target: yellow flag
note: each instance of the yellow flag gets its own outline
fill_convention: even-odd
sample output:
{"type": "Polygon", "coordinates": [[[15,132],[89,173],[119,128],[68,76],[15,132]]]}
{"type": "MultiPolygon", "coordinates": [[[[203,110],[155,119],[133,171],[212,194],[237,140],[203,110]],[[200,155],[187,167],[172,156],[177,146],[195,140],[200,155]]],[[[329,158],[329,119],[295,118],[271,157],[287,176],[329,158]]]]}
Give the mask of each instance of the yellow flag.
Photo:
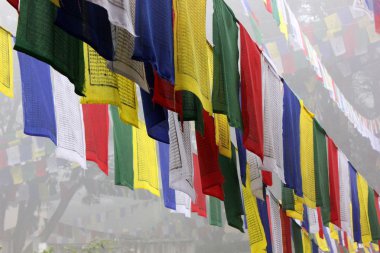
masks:
{"type": "Polygon", "coordinates": [[[58,7],[60,7],[60,0],[51,0],[52,3],[58,7]]]}
{"type": "Polygon", "coordinates": [[[247,222],[248,229],[248,233],[251,253],[255,253],[266,252],[267,243],[265,234],[259,213],[256,198],[252,195],[251,190],[250,181],[251,183],[250,177],[250,173],[246,173],[246,187],[243,186],[243,192],[244,204],[247,222]]]}
{"type": "Polygon", "coordinates": [[[302,241],[303,249],[303,253],[312,253],[312,248],[311,241],[307,232],[303,229],[302,230],[302,241]]]}
{"type": "Polygon", "coordinates": [[[156,145],[155,141],[148,136],[144,122],[140,122],[140,129],[133,127],[133,151],[134,185],[134,189],[144,189],[149,191],[156,196],[160,196],[159,184],[158,173],[158,165],[156,153],[156,145]]]}
{"type": "Polygon", "coordinates": [[[335,240],[339,240],[339,236],[338,233],[335,228],[335,225],[331,223],[329,223],[330,234],[331,238],[335,240]]]}
{"type": "Polygon", "coordinates": [[[175,75],[175,90],[184,90],[189,91],[199,98],[203,107],[207,112],[212,113],[211,96],[210,70],[210,64],[212,61],[208,58],[213,55],[208,52],[212,49],[208,46],[206,36],[206,0],[173,0],[173,7],[175,15],[174,30],[174,53],[175,75]]]}
{"type": "Polygon", "coordinates": [[[124,76],[114,73],[108,69],[106,60],[102,57],[91,47],[85,44],[84,46],[85,64],[85,92],[86,97],[81,98],[81,103],[88,104],[110,104],[118,106],[121,120],[126,123],[138,127],[138,104],[136,94],[136,85],[124,76]]]}
{"type": "Polygon", "coordinates": [[[361,230],[362,242],[364,245],[368,245],[372,241],[372,237],[370,227],[368,213],[368,185],[365,179],[358,173],[357,174],[357,182],[358,194],[360,209],[360,224],[361,230]]]}
{"type": "Polygon", "coordinates": [[[11,173],[13,180],[13,184],[15,185],[23,183],[23,174],[20,166],[14,166],[12,167],[11,168],[11,173]]]}
{"type": "Polygon", "coordinates": [[[227,116],[222,114],[215,114],[215,125],[216,143],[219,149],[219,153],[224,156],[230,158],[231,158],[231,146],[230,133],[230,129],[227,116]]]}
{"type": "Polygon", "coordinates": [[[328,252],[330,251],[325,237],[323,238],[320,237],[319,233],[316,233],[315,235],[315,239],[318,246],[323,252],[328,252]]]}
{"type": "Polygon", "coordinates": [[[0,59],[1,63],[0,72],[0,92],[9,97],[13,97],[14,96],[13,91],[14,80],[13,73],[13,61],[12,38],[10,33],[0,27],[0,59]]]}
{"type": "Polygon", "coordinates": [[[313,119],[314,115],[306,109],[303,103],[302,99],[300,102],[301,106],[300,119],[300,157],[302,181],[303,196],[304,202],[308,207],[315,208],[316,206],[316,197],[315,184],[314,161],[314,156],[313,133],[313,119]]]}
{"type": "Polygon", "coordinates": [[[293,192],[295,206],[294,204],[294,210],[286,210],[286,214],[288,217],[302,221],[303,221],[303,199],[295,194],[293,192]]]}

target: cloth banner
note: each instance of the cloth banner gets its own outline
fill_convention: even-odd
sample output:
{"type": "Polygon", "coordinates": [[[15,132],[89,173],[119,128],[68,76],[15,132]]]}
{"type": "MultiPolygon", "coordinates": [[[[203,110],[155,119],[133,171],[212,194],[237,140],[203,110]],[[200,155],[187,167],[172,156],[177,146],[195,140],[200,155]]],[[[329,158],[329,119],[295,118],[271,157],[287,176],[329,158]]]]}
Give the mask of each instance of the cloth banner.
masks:
{"type": "Polygon", "coordinates": [[[338,149],[335,144],[331,138],[328,138],[328,152],[329,174],[329,178],[330,200],[330,217],[331,221],[329,221],[339,227],[341,227],[340,208],[339,182],[338,158],[338,149]]]}
{"type": "Polygon", "coordinates": [[[75,86],[75,92],[80,95],[83,95],[84,70],[83,47],[83,43],[77,39],[69,35],[53,24],[54,23],[57,7],[53,5],[50,1],[42,0],[24,1],[20,8],[20,13],[18,23],[15,47],[15,50],[22,52],[47,63],[69,79],[75,86]]]}
{"type": "Polygon", "coordinates": [[[49,138],[57,146],[57,130],[55,114],[51,78],[49,65],[25,54],[18,52],[20,68],[22,89],[22,104],[24,120],[24,133],[33,136],[40,136],[49,138]]]}
{"type": "Polygon", "coordinates": [[[134,188],[134,183],[133,150],[132,127],[122,122],[119,117],[118,108],[114,106],[110,106],[111,113],[113,124],[113,131],[114,153],[115,175],[115,185],[125,186],[133,190],[134,188]]]}
{"type": "Polygon", "coordinates": [[[315,208],[316,206],[315,178],[314,159],[313,133],[313,119],[314,115],[306,109],[307,108],[303,105],[303,101],[300,101],[301,105],[300,120],[300,145],[301,169],[303,192],[303,198],[305,203],[308,207],[315,208]]]}
{"type": "Polygon", "coordinates": [[[264,200],[264,188],[262,175],[259,169],[261,165],[261,161],[259,157],[253,153],[247,150],[247,165],[246,169],[247,171],[250,175],[250,185],[251,189],[250,189],[253,195],[254,196],[259,199],[264,200]]]}
{"type": "Polygon", "coordinates": [[[263,118],[262,75],[261,65],[262,57],[260,50],[256,44],[251,38],[241,23],[240,26],[240,39],[241,43],[240,50],[241,59],[240,63],[241,69],[241,104],[243,124],[243,139],[244,147],[258,156],[263,160],[264,152],[263,118]]]}
{"type": "Polygon", "coordinates": [[[164,202],[165,207],[174,210],[176,210],[176,199],[175,190],[169,187],[169,144],[159,142],[159,151],[160,169],[161,175],[162,191],[164,202]]]}
{"type": "Polygon", "coordinates": [[[282,117],[283,125],[283,147],[285,147],[283,151],[284,161],[284,172],[286,184],[287,188],[292,188],[298,196],[303,196],[302,187],[302,182],[300,162],[300,104],[298,99],[286,83],[284,82],[283,118],[282,117]]]}
{"type": "Polygon", "coordinates": [[[235,147],[232,147],[233,152],[231,158],[224,157],[224,156],[219,154],[218,160],[223,176],[225,180],[223,184],[224,200],[225,210],[228,224],[244,233],[243,226],[243,221],[241,216],[244,214],[239,184],[239,180],[237,172],[236,161],[236,154],[235,147]]]}
{"type": "Polygon", "coordinates": [[[145,70],[150,89],[151,90],[150,94],[146,92],[142,89],[139,90],[141,95],[145,121],[148,133],[149,136],[155,140],[169,144],[169,135],[168,112],[166,108],[164,108],[157,104],[153,104],[153,97],[154,89],[153,91],[154,81],[154,75],[152,67],[148,64],[145,64],[145,70]]]}
{"type": "Polygon", "coordinates": [[[262,65],[262,80],[264,96],[264,147],[264,152],[263,169],[276,173],[283,183],[285,181],[284,177],[283,162],[282,118],[283,116],[283,85],[279,77],[268,60],[264,58],[262,65]]]}
{"type": "Polygon", "coordinates": [[[314,143],[314,160],[315,176],[316,198],[316,205],[321,208],[321,213],[324,225],[327,226],[330,221],[330,207],[329,184],[328,163],[327,152],[326,133],[316,120],[314,119],[313,123],[314,143]]]}
{"type": "Polygon", "coordinates": [[[196,212],[200,216],[207,217],[206,197],[202,192],[202,188],[200,172],[199,165],[198,157],[195,153],[194,155],[193,153],[194,176],[194,186],[196,194],[196,200],[191,203],[191,208],[192,212],[196,212]]]}
{"type": "Polygon", "coordinates": [[[106,65],[106,60],[99,55],[96,51],[89,46],[84,46],[86,71],[85,74],[85,97],[82,98],[81,103],[90,104],[111,104],[119,107],[119,113],[121,120],[125,123],[138,127],[138,104],[136,94],[136,87],[134,83],[126,78],[109,70],[106,65]]]}
{"type": "Polygon", "coordinates": [[[343,152],[339,150],[338,153],[338,162],[339,178],[339,182],[340,206],[341,229],[347,233],[352,234],[351,224],[350,205],[351,207],[350,192],[350,184],[348,179],[349,177],[348,159],[347,158],[343,153],[343,152]]]}
{"type": "Polygon", "coordinates": [[[275,253],[282,253],[283,251],[283,243],[282,230],[281,217],[280,212],[281,212],[279,203],[276,201],[272,194],[269,194],[270,217],[271,223],[270,221],[271,226],[272,236],[272,252],[275,253]]]}
{"type": "Polygon", "coordinates": [[[158,175],[158,165],[156,153],[156,145],[155,141],[148,136],[146,130],[145,124],[143,122],[139,122],[140,128],[133,127],[132,131],[133,145],[133,158],[134,180],[134,189],[143,189],[147,190],[156,196],[160,196],[159,182],[158,175]],[[147,159],[147,154],[151,157],[147,159]]]}
{"type": "Polygon", "coordinates": [[[366,246],[372,241],[371,229],[370,228],[368,212],[368,185],[365,179],[358,173],[357,174],[357,184],[358,194],[360,213],[360,227],[362,243],[366,246]]]}
{"type": "Polygon", "coordinates": [[[114,72],[124,76],[133,82],[137,83],[139,86],[147,92],[149,92],[149,89],[144,68],[144,64],[135,60],[131,59],[133,53],[134,45],[134,37],[127,31],[122,28],[112,25],[111,28],[112,34],[112,38],[115,49],[115,54],[112,61],[107,61],[107,67],[111,69],[114,72]]]}
{"type": "Polygon", "coordinates": [[[2,66],[0,70],[0,92],[9,97],[13,97],[14,76],[13,75],[13,58],[12,41],[12,37],[10,33],[0,27],[0,54],[1,66],[2,66]]]}
{"type": "Polygon", "coordinates": [[[215,131],[214,118],[208,114],[208,112],[203,111],[204,127],[204,136],[198,131],[196,131],[196,138],[198,155],[202,185],[202,192],[207,195],[215,197],[223,201],[224,197],[222,186],[224,179],[220,167],[218,160],[218,148],[216,144],[215,136],[215,131]]]}
{"type": "Polygon", "coordinates": [[[212,56],[208,51],[209,50],[206,38],[206,29],[205,25],[206,13],[206,0],[201,0],[194,2],[191,0],[173,0],[174,18],[174,55],[175,77],[175,90],[186,90],[194,94],[201,102],[204,109],[208,112],[212,113],[211,96],[211,90],[210,62],[209,57],[212,56]]]}
{"type": "Polygon", "coordinates": [[[240,78],[239,73],[239,62],[238,35],[239,31],[236,22],[237,21],[232,11],[223,0],[214,0],[213,4],[214,8],[213,21],[213,38],[214,48],[213,61],[214,65],[213,72],[213,83],[212,102],[213,112],[227,115],[230,126],[242,129],[243,126],[239,100],[239,82],[240,78]]]}
{"type": "Polygon", "coordinates": [[[352,211],[352,215],[353,231],[354,241],[359,243],[362,242],[361,237],[360,216],[361,216],[360,211],[361,213],[359,202],[358,192],[357,181],[356,171],[352,165],[353,164],[349,163],[350,180],[352,211]]]}
{"type": "Polygon", "coordinates": [[[221,200],[218,199],[210,196],[209,199],[209,208],[208,210],[209,224],[215,226],[222,227],[223,225],[221,213],[221,200]]]}
{"type": "Polygon", "coordinates": [[[109,20],[113,25],[121,27],[129,32],[130,34],[135,35],[134,26],[134,16],[136,0],[123,0],[119,1],[113,0],[87,0],[102,7],[107,10],[109,20]]]}
{"type": "Polygon", "coordinates": [[[172,84],[175,84],[174,71],[173,25],[172,16],[172,0],[157,1],[155,0],[148,0],[146,1],[136,1],[136,23],[135,28],[137,37],[135,37],[134,46],[133,59],[150,63],[153,67],[160,77],[172,84]]]}
{"type": "Polygon", "coordinates": [[[178,121],[178,117],[176,113],[168,110],[169,118],[169,127],[170,149],[170,156],[169,179],[169,186],[173,189],[183,192],[190,196],[190,198],[195,202],[195,195],[193,175],[193,167],[191,147],[190,122],[184,122],[180,127],[180,123],[178,121]]]}
{"type": "Polygon", "coordinates": [[[57,158],[61,158],[69,161],[78,163],[82,168],[86,168],[86,148],[84,128],[82,108],[80,104],[80,99],[74,92],[74,87],[66,77],[54,70],[52,70],[53,74],[53,85],[54,105],[56,118],[57,134],[57,143],[56,154],[57,158]]]}
{"type": "Polygon", "coordinates": [[[215,132],[216,143],[219,149],[219,154],[220,154],[226,157],[231,158],[231,153],[235,151],[231,151],[231,147],[230,130],[230,126],[228,125],[228,121],[227,116],[226,116],[222,114],[214,114],[215,132]]]}
{"type": "Polygon", "coordinates": [[[108,105],[86,104],[82,105],[84,125],[85,129],[86,153],[86,158],[88,161],[92,161],[96,163],[103,172],[108,176],[108,146],[109,128],[109,124],[108,105]]]}
{"type": "Polygon", "coordinates": [[[93,48],[103,57],[108,60],[112,60],[114,56],[114,52],[111,29],[111,25],[108,19],[107,10],[86,0],[79,0],[75,1],[67,0],[60,0],[60,8],[58,8],[55,23],[56,25],[67,33],[84,42],[93,48]]]}

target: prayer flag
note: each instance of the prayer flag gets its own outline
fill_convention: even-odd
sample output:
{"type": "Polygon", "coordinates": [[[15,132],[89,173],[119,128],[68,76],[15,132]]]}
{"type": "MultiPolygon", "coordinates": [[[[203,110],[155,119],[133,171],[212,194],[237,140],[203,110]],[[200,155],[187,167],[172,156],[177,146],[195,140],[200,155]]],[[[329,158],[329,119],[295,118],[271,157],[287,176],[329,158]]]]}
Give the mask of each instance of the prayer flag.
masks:
{"type": "Polygon", "coordinates": [[[161,173],[162,191],[164,202],[165,207],[174,210],[176,210],[176,194],[175,190],[169,187],[169,145],[165,143],[159,142],[159,151],[160,169],[161,173]]]}
{"type": "Polygon", "coordinates": [[[14,76],[13,75],[13,57],[12,42],[12,38],[11,34],[7,32],[7,31],[0,27],[0,59],[1,63],[0,74],[0,92],[9,97],[13,97],[14,76]]]}

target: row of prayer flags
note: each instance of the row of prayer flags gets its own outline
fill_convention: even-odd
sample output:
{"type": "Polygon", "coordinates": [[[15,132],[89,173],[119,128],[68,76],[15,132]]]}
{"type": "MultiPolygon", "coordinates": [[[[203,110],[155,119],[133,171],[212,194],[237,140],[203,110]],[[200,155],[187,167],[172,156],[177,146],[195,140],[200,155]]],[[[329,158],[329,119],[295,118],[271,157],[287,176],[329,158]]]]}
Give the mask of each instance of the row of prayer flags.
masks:
{"type": "MultiPolygon", "coordinates": [[[[121,11],[110,7],[108,1],[81,1],[74,5],[67,0],[61,0],[59,6],[43,1],[36,7],[22,3],[15,46],[19,53],[22,81],[25,133],[49,138],[57,145],[56,156],[78,163],[86,169],[86,159],[95,162],[108,175],[108,152],[109,112],[112,119],[115,161],[115,184],[135,189],[144,189],[158,196],[163,195],[165,207],[190,216],[192,211],[210,218],[210,224],[221,226],[221,204],[223,200],[227,223],[244,233],[244,220],[248,229],[251,252],[261,251],[278,252],[283,248],[291,252],[310,252],[318,248],[326,248],[328,235],[324,230],[327,225],[334,234],[334,240],[344,244],[341,233],[346,233],[357,242],[369,247],[371,241],[379,239],[379,206],[375,199],[376,195],[325,133],[314,117],[280,77],[270,59],[264,55],[242,25],[236,19],[231,9],[221,0],[213,0],[212,31],[212,46],[206,42],[206,0],[194,4],[186,0],[165,1],[162,6],[150,1],[125,1],[128,5],[125,13],[110,19],[110,13],[121,11]],[[360,229],[360,233],[352,236],[351,222],[360,229]],[[209,195],[209,209],[207,211],[205,195],[209,195]],[[34,20],[27,19],[32,14],[39,17],[34,20]],[[31,88],[31,80],[40,82],[31,88]],[[161,34],[160,23],[166,24],[161,34]],[[142,89],[137,93],[135,83],[142,89]],[[50,34],[41,33],[46,28],[50,34]],[[239,52],[238,35],[241,43],[239,52]],[[196,146],[191,144],[195,138],[196,146]]],[[[276,10],[281,30],[287,34],[286,4],[284,0],[271,1],[271,11],[276,10]]]]}

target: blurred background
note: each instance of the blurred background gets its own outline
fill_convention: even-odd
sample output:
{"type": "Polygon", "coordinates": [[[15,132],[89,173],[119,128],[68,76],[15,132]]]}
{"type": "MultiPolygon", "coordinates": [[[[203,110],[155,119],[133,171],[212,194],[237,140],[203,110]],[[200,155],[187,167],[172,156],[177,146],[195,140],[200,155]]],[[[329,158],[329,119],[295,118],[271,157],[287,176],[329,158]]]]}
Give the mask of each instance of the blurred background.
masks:
{"type": "MultiPolygon", "coordinates": [[[[0,238],[1,252],[40,252],[44,250],[54,252],[134,252],[138,253],[203,252],[217,253],[230,252],[249,252],[248,236],[226,225],[222,228],[209,226],[207,219],[193,215],[190,219],[165,209],[162,200],[142,190],[131,191],[123,187],[114,185],[112,127],[110,133],[109,150],[110,173],[107,178],[94,164],[89,163],[88,170],[84,171],[76,165],[55,158],[54,146],[48,139],[25,136],[23,132],[23,121],[18,61],[15,53],[15,98],[10,99],[0,94],[0,238]]],[[[370,13],[353,7],[361,1],[351,0],[286,0],[300,24],[302,32],[307,36],[338,87],[355,109],[368,119],[378,119],[380,114],[380,37],[376,32],[370,13]]],[[[374,189],[380,192],[380,154],[372,149],[368,139],[362,137],[330,98],[302,51],[294,51],[279,29],[271,14],[266,11],[262,0],[244,0],[254,12],[256,25],[261,33],[261,38],[277,68],[289,85],[305,103],[343,152],[374,189]]],[[[253,37],[252,14],[247,15],[241,2],[237,0],[225,0],[253,37]]],[[[4,0],[0,0],[0,15],[16,25],[17,14],[4,0]]]]}

